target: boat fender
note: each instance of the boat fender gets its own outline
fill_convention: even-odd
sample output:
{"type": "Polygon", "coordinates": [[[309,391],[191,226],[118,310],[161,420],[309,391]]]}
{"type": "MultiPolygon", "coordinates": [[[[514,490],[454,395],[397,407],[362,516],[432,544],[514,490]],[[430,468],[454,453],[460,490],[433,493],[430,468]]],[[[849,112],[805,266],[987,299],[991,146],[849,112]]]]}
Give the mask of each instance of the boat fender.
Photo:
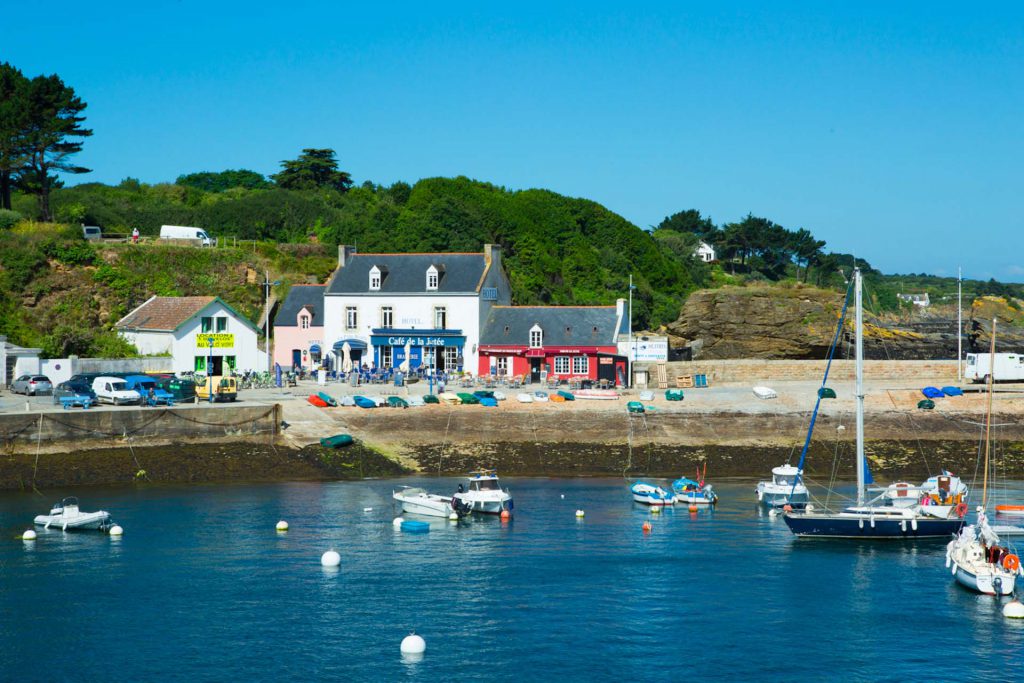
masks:
{"type": "Polygon", "coordinates": [[[956,506],[955,511],[957,515],[961,518],[965,517],[968,510],[968,507],[966,503],[961,502],[956,506]]]}
{"type": "Polygon", "coordinates": [[[1018,555],[1010,553],[1004,556],[1002,560],[1002,564],[1004,568],[1012,572],[1018,570],[1020,567],[1020,561],[1018,555]]]}
{"type": "Polygon", "coordinates": [[[918,529],[918,522],[916,518],[915,518],[911,520],[911,526],[912,530],[916,532],[918,529]]]}
{"type": "Polygon", "coordinates": [[[863,519],[859,519],[858,522],[859,528],[862,529],[864,528],[864,523],[863,519]]]}
{"type": "Polygon", "coordinates": [[[873,530],[875,527],[875,520],[874,516],[871,516],[869,522],[870,520],[870,525],[873,530]]]}
{"type": "Polygon", "coordinates": [[[951,555],[947,552],[945,565],[948,569],[951,565],[951,555]]]}
{"type": "Polygon", "coordinates": [[[901,531],[905,533],[907,531],[907,527],[906,520],[902,520],[901,523],[901,531]]]}

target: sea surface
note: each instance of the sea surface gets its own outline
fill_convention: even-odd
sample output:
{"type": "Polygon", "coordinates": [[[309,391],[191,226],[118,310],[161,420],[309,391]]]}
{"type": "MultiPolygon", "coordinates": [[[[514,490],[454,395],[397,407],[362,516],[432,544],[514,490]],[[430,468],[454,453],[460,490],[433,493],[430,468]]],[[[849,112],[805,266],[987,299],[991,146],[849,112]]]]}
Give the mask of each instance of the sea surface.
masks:
{"type": "Polygon", "coordinates": [[[681,680],[1006,681],[1022,673],[1024,624],[1005,619],[996,600],[960,589],[944,565],[944,542],[854,542],[794,539],[781,519],[767,516],[755,505],[752,480],[717,481],[721,502],[715,511],[668,510],[658,515],[632,502],[623,479],[504,479],[516,502],[512,522],[485,517],[458,524],[437,520],[426,535],[395,530],[391,490],[402,483],[448,494],[455,489],[457,478],[417,478],[355,482],[124,488],[0,494],[0,679],[23,681],[630,681],[681,680]],[[42,531],[32,544],[16,539],[54,500],[69,493],[80,497],[83,509],[108,509],[126,531],[121,541],[98,533],[42,531]],[[427,640],[427,652],[417,662],[400,656],[399,642],[413,630],[427,640]],[[319,557],[330,548],[343,557],[339,571],[324,570],[319,557]],[[277,534],[275,523],[288,520],[290,531],[277,534]]]}

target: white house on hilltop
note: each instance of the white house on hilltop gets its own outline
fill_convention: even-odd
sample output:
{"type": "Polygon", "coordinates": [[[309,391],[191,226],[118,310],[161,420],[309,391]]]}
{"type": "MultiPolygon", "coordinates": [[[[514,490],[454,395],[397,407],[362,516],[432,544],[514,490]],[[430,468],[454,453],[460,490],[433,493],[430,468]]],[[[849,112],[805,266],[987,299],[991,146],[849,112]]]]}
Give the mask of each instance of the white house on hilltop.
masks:
{"type": "Polygon", "coordinates": [[[218,297],[208,296],[182,297],[160,297],[154,296],[122,318],[115,326],[119,333],[143,355],[171,355],[174,372],[193,371],[216,375],[253,370],[267,370],[266,354],[257,347],[259,330],[246,318],[235,311],[218,297]]]}
{"type": "Polygon", "coordinates": [[[700,241],[698,247],[695,249],[694,254],[698,259],[704,262],[709,263],[716,259],[715,249],[708,243],[704,241],[700,241]]]}

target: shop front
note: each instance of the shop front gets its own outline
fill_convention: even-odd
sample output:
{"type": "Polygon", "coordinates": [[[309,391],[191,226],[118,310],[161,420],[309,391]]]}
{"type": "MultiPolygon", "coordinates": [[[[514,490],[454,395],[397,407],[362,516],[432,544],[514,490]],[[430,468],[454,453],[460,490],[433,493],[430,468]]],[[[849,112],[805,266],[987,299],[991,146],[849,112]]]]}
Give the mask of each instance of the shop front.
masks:
{"type": "Polygon", "coordinates": [[[614,384],[619,384],[618,373],[625,375],[626,359],[615,354],[616,346],[548,346],[531,348],[526,346],[502,345],[481,345],[479,374],[489,374],[493,376],[520,377],[533,383],[545,382],[551,379],[558,381],[594,381],[605,379],[614,384]]]}
{"type": "Polygon", "coordinates": [[[402,330],[387,328],[372,329],[371,340],[373,357],[376,367],[384,369],[402,367],[408,360],[408,368],[412,370],[432,368],[437,371],[454,372],[463,370],[466,337],[458,329],[402,330]]]}

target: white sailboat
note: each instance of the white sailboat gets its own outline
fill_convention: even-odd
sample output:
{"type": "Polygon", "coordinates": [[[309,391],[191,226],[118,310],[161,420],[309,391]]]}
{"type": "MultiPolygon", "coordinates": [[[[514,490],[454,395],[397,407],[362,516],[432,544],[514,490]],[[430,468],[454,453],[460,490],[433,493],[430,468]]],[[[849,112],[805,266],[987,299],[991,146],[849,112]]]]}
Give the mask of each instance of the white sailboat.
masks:
{"type": "MultiPolygon", "coordinates": [[[[993,381],[990,374],[988,381],[988,401],[986,415],[983,472],[982,503],[977,509],[977,519],[975,524],[964,527],[957,536],[947,545],[946,564],[958,583],[974,591],[997,596],[1013,594],[1017,575],[1024,575],[1019,557],[1007,548],[1000,545],[1000,539],[995,529],[989,525],[986,514],[989,465],[990,455],[993,381]]],[[[996,319],[992,322],[990,358],[995,356],[996,319]]]]}

